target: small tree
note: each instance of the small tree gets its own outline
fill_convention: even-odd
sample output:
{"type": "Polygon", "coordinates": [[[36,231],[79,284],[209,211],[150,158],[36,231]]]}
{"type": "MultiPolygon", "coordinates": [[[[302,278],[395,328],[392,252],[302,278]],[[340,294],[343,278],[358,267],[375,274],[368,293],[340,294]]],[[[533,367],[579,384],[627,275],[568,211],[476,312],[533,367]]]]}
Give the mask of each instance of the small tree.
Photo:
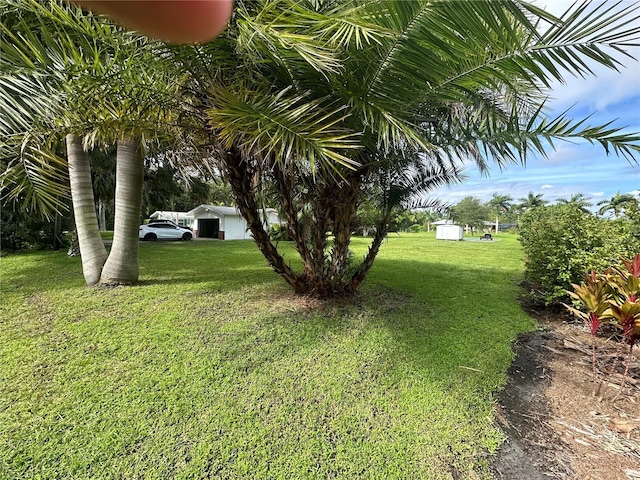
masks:
{"type": "Polygon", "coordinates": [[[473,235],[474,230],[481,230],[485,227],[485,222],[489,219],[490,211],[488,207],[482,204],[480,200],[471,196],[467,196],[451,208],[451,216],[453,220],[462,225],[467,225],[470,227],[473,235]]]}

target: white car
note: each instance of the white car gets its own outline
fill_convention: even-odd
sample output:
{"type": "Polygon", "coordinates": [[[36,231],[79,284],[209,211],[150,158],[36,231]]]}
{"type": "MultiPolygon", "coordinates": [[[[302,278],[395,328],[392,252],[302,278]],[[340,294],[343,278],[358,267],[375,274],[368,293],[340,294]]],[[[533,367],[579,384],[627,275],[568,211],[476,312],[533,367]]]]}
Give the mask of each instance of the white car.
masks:
{"type": "Polygon", "coordinates": [[[159,240],[191,240],[193,237],[193,233],[190,229],[182,227],[170,221],[155,221],[151,223],[142,225],[139,228],[139,239],[142,240],[152,241],[159,240]]]}

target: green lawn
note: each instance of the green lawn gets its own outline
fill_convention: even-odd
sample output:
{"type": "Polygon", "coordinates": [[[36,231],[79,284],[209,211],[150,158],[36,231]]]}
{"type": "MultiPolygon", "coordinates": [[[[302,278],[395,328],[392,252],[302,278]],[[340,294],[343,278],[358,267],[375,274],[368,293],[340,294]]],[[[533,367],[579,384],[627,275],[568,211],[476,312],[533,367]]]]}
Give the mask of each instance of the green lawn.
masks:
{"type": "MultiPolygon", "coordinates": [[[[35,252],[1,258],[0,349],[0,478],[60,479],[114,478],[219,478],[282,479],[319,478],[418,479],[487,478],[488,455],[502,440],[493,418],[493,400],[511,360],[510,344],[518,333],[533,328],[535,323],[519,310],[517,282],[522,270],[522,255],[516,238],[505,233],[494,242],[440,242],[430,234],[390,234],[359,298],[354,303],[335,302],[322,306],[290,296],[287,287],[267,266],[251,241],[202,241],[140,244],[141,285],[129,288],[101,289],[84,288],[79,259],[68,259],[64,252],[35,252]]],[[[355,238],[353,250],[364,254],[367,242],[355,238]]]]}

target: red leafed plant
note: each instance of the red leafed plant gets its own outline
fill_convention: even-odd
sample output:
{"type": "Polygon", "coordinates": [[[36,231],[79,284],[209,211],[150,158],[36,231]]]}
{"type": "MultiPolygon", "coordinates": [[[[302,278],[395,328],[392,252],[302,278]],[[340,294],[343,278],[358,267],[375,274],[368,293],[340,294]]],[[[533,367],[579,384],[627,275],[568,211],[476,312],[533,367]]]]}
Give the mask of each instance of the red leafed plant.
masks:
{"type": "Polygon", "coordinates": [[[610,307],[608,301],[610,294],[610,288],[606,276],[602,275],[597,275],[593,270],[590,274],[586,275],[585,280],[581,285],[572,284],[573,291],[567,291],[570,297],[583,306],[587,311],[581,310],[565,304],[565,305],[573,314],[582,319],[585,320],[590,329],[591,335],[593,383],[594,383],[594,396],[597,392],[596,383],[596,366],[595,343],[595,335],[601,324],[602,318],[610,307]]]}
{"type": "Polygon", "coordinates": [[[625,385],[634,345],[640,337],[640,253],[630,261],[623,260],[624,268],[614,268],[604,274],[597,274],[592,271],[581,285],[572,284],[573,290],[567,292],[570,296],[581,308],[565,305],[573,314],[586,321],[592,334],[592,359],[594,386],[595,391],[596,372],[595,349],[595,335],[601,324],[610,324],[620,329],[629,346],[629,352],[624,371],[622,388],[625,385]]]}

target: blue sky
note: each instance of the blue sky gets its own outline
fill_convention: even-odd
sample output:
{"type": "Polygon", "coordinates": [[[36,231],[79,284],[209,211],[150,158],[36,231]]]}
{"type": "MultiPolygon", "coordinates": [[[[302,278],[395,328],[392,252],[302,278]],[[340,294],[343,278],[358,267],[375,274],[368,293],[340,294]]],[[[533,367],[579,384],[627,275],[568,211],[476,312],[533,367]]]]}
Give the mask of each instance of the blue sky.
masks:
{"type": "MultiPolygon", "coordinates": [[[[510,195],[516,200],[525,196],[531,191],[552,202],[561,197],[566,198],[579,192],[589,196],[594,204],[603,199],[609,198],[619,191],[623,193],[640,193],[640,166],[632,166],[623,157],[607,156],[601,145],[592,145],[587,142],[560,142],[555,142],[556,151],[549,149],[549,158],[535,157],[528,158],[526,167],[513,165],[502,171],[496,166],[492,167],[488,178],[482,177],[475,166],[469,164],[465,170],[468,180],[463,184],[452,187],[435,190],[429,195],[450,204],[456,203],[468,194],[485,201],[490,199],[493,193],[510,195]]],[[[618,72],[601,67],[593,68],[597,75],[584,79],[567,76],[565,84],[554,84],[549,105],[551,109],[550,116],[554,116],[573,106],[569,114],[571,118],[580,119],[590,115],[589,124],[598,125],[616,119],[615,126],[626,127],[625,132],[640,132],[640,47],[630,50],[636,60],[620,57],[625,68],[618,72]]],[[[564,0],[554,0],[548,10],[557,15],[572,3],[564,0]]]]}

